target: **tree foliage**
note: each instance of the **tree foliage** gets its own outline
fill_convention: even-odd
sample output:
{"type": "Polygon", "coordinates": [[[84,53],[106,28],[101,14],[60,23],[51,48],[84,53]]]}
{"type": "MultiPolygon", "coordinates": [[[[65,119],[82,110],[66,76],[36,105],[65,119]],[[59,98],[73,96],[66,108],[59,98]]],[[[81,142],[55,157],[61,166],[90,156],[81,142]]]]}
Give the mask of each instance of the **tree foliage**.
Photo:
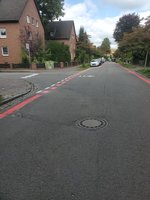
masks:
{"type": "Polygon", "coordinates": [[[124,33],[131,33],[134,27],[138,27],[140,23],[140,20],[139,15],[138,15],[134,13],[130,14],[128,14],[123,16],[120,18],[119,19],[119,20],[116,25],[116,27],[114,31],[113,36],[116,42],[120,42],[122,40],[124,33]]]}
{"type": "Polygon", "coordinates": [[[78,40],[77,45],[77,58],[80,63],[89,62],[89,61],[90,57],[89,59],[90,43],[89,37],[88,35],[84,29],[84,27],[80,27],[78,40]]]}
{"type": "Polygon", "coordinates": [[[90,38],[90,37],[84,29],[84,27],[80,27],[78,39],[77,46],[77,60],[81,63],[89,63],[90,59],[93,57],[100,57],[100,53],[96,47],[91,43],[90,38]]]}
{"type": "Polygon", "coordinates": [[[133,28],[133,32],[129,33],[125,33],[122,40],[119,43],[119,50],[125,53],[132,52],[133,61],[136,60],[144,59],[145,56],[149,54],[150,48],[150,18],[149,16],[146,20],[144,25],[141,25],[135,28],[133,28]]]}
{"type": "Polygon", "coordinates": [[[64,0],[36,0],[37,4],[39,10],[44,24],[46,24],[50,21],[54,21],[52,20],[57,19],[61,16],[64,16],[63,8],[64,4],[64,0]]]}
{"type": "Polygon", "coordinates": [[[31,61],[33,61],[36,54],[39,49],[43,48],[42,38],[41,38],[39,34],[37,34],[34,32],[32,32],[32,30],[30,26],[24,26],[20,31],[20,38],[22,45],[22,60],[23,62],[27,62],[28,59],[29,61],[29,51],[26,50],[26,44],[30,45],[29,46],[30,51],[30,55],[31,61]]]}
{"type": "Polygon", "coordinates": [[[108,38],[104,38],[104,41],[103,39],[102,43],[100,47],[100,50],[103,56],[111,52],[111,49],[110,44],[111,44],[109,39],[108,38]]]}

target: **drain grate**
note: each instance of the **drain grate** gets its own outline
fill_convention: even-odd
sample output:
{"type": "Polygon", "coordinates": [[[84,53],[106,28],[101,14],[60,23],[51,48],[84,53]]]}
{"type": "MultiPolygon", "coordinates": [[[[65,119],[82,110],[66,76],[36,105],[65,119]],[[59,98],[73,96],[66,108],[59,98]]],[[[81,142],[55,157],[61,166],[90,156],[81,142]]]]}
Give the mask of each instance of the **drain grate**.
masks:
{"type": "Polygon", "coordinates": [[[92,130],[96,130],[97,129],[106,127],[108,123],[105,119],[97,120],[99,119],[85,119],[80,121],[79,122],[78,120],[76,124],[80,127],[92,130]]]}

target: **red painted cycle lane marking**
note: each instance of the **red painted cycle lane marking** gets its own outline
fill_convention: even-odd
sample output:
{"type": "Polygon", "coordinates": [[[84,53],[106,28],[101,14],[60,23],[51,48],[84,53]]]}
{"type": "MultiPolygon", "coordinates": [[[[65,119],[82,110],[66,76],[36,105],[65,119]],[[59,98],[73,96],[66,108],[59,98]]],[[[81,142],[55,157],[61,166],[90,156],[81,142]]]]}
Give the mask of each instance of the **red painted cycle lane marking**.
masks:
{"type": "Polygon", "coordinates": [[[140,79],[148,84],[150,84],[150,79],[149,79],[145,77],[143,77],[139,74],[134,71],[128,69],[120,65],[119,66],[131,74],[132,74],[140,79]]]}
{"type": "Polygon", "coordinates": [[[39,95],[36,95],[20,103],[8,110],[1,114],[0,115],[0,119],[1,119],[7,116],[8,115],[9,115],[16,111],[20,109],[31,102],[41,97],[43,95],[37,94],[39,95]]]}
{"type": "Polygon", "coordinates": [[[87,70],[82,71],[74,75],[70,78],[71,77],[66,78],[68,79],[62,82],[63,83],[57,84],[57,85],[50,88],[50,90],[47,90],[39,94],[37,94],[34,96],[26,100],[25,100],[22,102],[14,106],[8,110],[3,113],[0,114],[0,119],[2,119],[18,110],[22,108],[33,101],[41,97],[45,94],[49,93],[51,89],[52,90],[56,90],[58,88],[55,86],[59,85],[57,86],[61,86],[67,82],[75,78],[82,73],[87,71],[91,69],[87,69],[87,70]]]}

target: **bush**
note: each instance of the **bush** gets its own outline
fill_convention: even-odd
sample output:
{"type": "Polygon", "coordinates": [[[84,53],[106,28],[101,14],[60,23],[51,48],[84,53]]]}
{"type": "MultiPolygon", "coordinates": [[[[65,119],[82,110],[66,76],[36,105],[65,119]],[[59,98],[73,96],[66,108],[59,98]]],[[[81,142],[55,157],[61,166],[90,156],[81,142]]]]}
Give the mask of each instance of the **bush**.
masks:
{"type": "Polygon", "coordinates": [[[49,57],[50,59],[48,60],[52,60],[58,62],[70,62],[71,60],[70,52],[69,50],[69,46],[68,46],[63,43],[58,42],[54,41],[48,41],[46,47],[48,54],[49,52],[49,57]]]}
{"type": "Polygon", "coordinates": [[[22,48],[22,63],[27,64],[29,64],[29,56],[27,50],[24,48],[22,48]]]}
{"type": "Polygon", "coordinates": [[[90,65],[86,63],[84,63],[79,67],[85,69],[90,67],[90,65]]]}
{"type": "Polygon", "coordinates": [[[34,57],[33,62],[36,63],[45,63],[45,61],[49,61],[50,59],[49,51],[47,50],[39,49],[39,52],[38,50],[34,57]]]}

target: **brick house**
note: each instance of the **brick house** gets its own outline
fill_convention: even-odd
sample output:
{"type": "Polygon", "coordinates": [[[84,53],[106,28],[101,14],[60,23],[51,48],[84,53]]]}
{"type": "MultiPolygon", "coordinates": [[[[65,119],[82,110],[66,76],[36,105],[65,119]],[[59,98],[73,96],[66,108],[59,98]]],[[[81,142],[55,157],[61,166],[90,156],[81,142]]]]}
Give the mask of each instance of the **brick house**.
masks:
{"type": "Polygon", "coordinates": [[[0,0],[0,64],[12,63],[17,64],[22,62],[22,50],[23,48],[27,48],[27,50],[30,46],[30,50],[38,44],[42,46],[44,48],[45,39],[44,34],[44,30],[39,13],[37,7],[36,2],[33,0],[0,0]]]}
{"type": "Polygon", "coordinates": [[[68,45],[69,47],[71,58],[72,62],[73,61],[76,55],[76,46],[77,40],[75,28],[74,23],[75,22],[71,20],[69,21],[57,21],[51,22],[47,25],[46,32],[46,40],[54,40],[66,44],[64,45],[68,45]]]}

